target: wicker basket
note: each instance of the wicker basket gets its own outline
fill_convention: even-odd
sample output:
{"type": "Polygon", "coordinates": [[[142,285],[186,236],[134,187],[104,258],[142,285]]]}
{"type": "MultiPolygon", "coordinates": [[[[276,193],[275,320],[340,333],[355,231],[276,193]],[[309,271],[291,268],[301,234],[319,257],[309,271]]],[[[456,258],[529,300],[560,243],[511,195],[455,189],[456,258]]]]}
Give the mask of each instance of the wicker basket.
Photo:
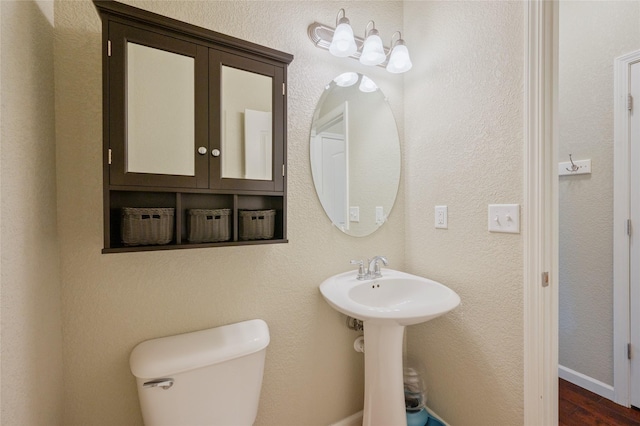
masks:
{"type": "Polygon", "coordinates": [[[276,214],[275,210],[239,210],[239,240],[273,239],[274,234],[275,216],[276,214]]]}
{"type": "Polygon", "coordinates": [[[192,243],[215,242],[226,241],[230,239],[230,209],[190,209],[188,212],[189,218],[188,241],[192,243]]]}
{"type": "Polygon", "coordinates": [[[127,246],[148,245],[160,245],[167,244],[172,241],[173,237],[174,223],[174,208],[140,208],[122,207],[121,235],[122,243],[127,246]]]}

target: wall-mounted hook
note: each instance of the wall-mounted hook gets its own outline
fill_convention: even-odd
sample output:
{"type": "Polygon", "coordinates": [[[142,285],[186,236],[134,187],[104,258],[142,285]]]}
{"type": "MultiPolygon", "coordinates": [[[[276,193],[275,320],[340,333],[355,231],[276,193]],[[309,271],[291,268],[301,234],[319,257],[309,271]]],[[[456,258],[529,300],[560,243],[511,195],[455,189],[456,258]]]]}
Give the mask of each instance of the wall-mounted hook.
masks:
{"type": "Polygon", "coordinates": [[[558,163],[558,172],[559,176],[572,176],[586,174],[591,174],[591,159],[581,160],[573,160],[572,155],[573,154],[569,154],[570,161],[558,163]]]}
{"type": "Polygon", "coordinates": [[[570,162],[571,162],[571,166],[570,168],[566,168],[567,171],[572,172],[576,172],[579,170],[579,166],[578,166],[573,162],[572,158],[572,154],[569,154],[570,162]]]}

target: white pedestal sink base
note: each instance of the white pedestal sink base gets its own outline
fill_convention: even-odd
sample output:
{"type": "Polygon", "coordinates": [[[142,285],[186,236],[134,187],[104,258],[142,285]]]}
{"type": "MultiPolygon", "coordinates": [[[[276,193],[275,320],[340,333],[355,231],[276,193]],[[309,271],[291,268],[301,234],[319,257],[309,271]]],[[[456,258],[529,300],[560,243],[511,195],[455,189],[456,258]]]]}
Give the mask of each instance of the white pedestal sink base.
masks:
{"type": "Polygon", "coordinates": [[[403,371],[403,348],[404,326],[393,324],[380,325],[369,321],[364,321],[365,355],[365,395],[363,415],[363,426],[407,426],[404,396],[403,371]]]}
{"type": "Polygon", "coordinates": [[[402,357],[404,326],[428,321],[454,309],[460,302],[460,298],[455,292],[438,282],[417,276],[389,269],[383,269],[381,277],[369,280],[358,279],[355,270],[330,277],[321,283],[320,291],[327,302],[338,311],[351,317],[361,319],[364,323],[365,347],[365,397],[363,415],[363,426],[406,426],[403,377],[403,361],[402,357]]]}

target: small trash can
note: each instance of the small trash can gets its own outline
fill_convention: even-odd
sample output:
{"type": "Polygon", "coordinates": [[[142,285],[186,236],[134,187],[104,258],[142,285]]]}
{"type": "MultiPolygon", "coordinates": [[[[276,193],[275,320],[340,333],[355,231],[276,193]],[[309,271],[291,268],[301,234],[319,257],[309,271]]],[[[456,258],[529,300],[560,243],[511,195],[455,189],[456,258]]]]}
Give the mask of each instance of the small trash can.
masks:
{"type": "Polygon", "coordinates": [[[424,380],[424,368],[423,364],[416,360],[411,358],[406,358],[403,365],[404,379],[404,388],[405,404],[407,419],[407,426],[425,426],[430,418],[425,408],[427,399],[427,389],[424,380]]]}

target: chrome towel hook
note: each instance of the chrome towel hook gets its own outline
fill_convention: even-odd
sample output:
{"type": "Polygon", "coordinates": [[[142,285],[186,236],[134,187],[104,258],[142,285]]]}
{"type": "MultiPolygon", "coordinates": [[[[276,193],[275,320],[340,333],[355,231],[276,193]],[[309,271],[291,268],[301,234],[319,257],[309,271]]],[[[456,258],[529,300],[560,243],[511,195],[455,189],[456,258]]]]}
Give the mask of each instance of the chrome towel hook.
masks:
{"type": "Polygon", "coordinates": [[[566,168],[567,171],[571,172],[575,172],[579,170],[579,167],[573,162],[572,158],[572,154],[569,154],[569,156],[571,164],[571,168],[566,168]]]}

